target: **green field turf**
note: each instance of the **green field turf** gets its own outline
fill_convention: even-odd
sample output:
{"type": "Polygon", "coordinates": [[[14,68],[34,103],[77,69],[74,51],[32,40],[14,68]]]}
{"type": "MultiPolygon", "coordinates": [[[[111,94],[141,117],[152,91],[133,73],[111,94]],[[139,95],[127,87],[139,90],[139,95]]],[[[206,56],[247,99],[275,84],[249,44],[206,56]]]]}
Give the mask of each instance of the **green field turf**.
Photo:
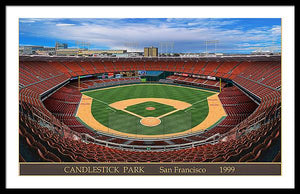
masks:
{"type": "MultiPolygon", "coordinates": [[[[197,125],[203,121],[209,113],[208,104],[206,98],[214,94],[211,91],[197,90],[187,87],[178,87],[170,85],[138,84],[132,85],[101,90],[96,90],[83,92],[84,94],[93,98],[92,107],[92,113],[95,119],[104,125],[115,130],[126,133],[145,135],[159,135],[180,132],[187,130],[197,125]],[[178,100],[190,103],[193,106],[185,110],[181,110],[167,116],[161,118],[161,124],[153,127],[148,127],[140,124],[140,118],[120,110],[115,110],[107,105],[118,101],[129,99],[133,99],[135,98],[162,98],[178,100]]],[[[165,111],[170,112],[172,107],[165,105],[165,107],[161,109],[161,112],[152,112],[145,109],[145,107],[149,105],[145,102],[146,104],[142,103],[134,106],[128,107],[129,109],[134,108],[135,110],[130,111],[143,116],[152,116],[164,114],[165,111]]],[[[153,107],[162,105],[160,103],[154,104],[157,102],[148,102],[153,107]]]]}

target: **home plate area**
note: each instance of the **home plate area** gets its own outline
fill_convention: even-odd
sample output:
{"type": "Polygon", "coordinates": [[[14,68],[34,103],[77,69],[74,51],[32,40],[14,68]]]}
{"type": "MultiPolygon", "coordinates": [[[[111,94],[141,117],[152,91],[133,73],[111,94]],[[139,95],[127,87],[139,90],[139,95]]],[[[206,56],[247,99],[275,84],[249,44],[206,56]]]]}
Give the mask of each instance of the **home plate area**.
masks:
{"type": "Polygon", "coordinates": [[[142,118],[140,121],[140,122],[142,125],[150,127],[159,125],[161,122],[162,121],[158,118],[152,117],[145,117],[147,118],[142,118]]]}
{"type": "Polygon", "coordinates": [[[148,127],[153,127],[159,125],[161,122],[160,118],[162,118],[166,116],[174,113],[180,110],[190,107],[191,105],[188,103],[176,100],[167,99],[153,98],[141,98],[139,99],[133,99],[125,100],[114,103],[110,105],[112,107],[123,111],[140,118],[140,124],[141,124],[148,127]]]}

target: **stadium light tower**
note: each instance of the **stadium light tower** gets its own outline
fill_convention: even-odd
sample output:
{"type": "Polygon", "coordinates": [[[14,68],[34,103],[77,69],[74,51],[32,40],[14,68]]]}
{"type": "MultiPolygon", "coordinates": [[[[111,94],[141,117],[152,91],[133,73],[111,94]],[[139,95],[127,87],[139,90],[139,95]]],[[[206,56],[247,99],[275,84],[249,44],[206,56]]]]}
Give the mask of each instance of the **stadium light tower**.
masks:
{"type": "Polygon", "coordinates": [[[86,46],[89,51],[90,43],[89,42],[83,41],[75,41],[75,42],[77,49],[82,48],[86,48],[86,46]]]}
{"type": "Polygon", "coordinates": [[[124,46],[129,48],[133,50],[131,51],[137,51],[139,46],[139,42],[126,42],[125,41],[124,46]]]}
{"type": "Polygon", "coordinates": [[[163,52],[164,43],[163,42],[159,42],[160,48],[160,53],[164,53],[163,52]]]}
{"type": "Polygon", "coordinates": [[[174,41],[172,41],[171,43],[170,41],[171,52],[173,55],[174,49],[174,41]]]}
{"type": "Polygon", "coordinates": [[[213,45],[214,43],[215,47],[215,54],[216,52],[216,46],[218,42],[219,44],[219,40],[207,40],[203,41],[205,42],[206,49],[206,53],[205,51],[206,55],[208,55],[208,45],[213,45]]]}
{"type": "Polygon", "coordinates": [[[167,49],[170,49],[171,53],[173,53],[174,45],[174,41],[161,41],[163,42],[159,42],[160,47],[160,51],[162,51],[159,53],[163,53],[164,50],[166,54],[167,54],[169,50],[167,49]]]}

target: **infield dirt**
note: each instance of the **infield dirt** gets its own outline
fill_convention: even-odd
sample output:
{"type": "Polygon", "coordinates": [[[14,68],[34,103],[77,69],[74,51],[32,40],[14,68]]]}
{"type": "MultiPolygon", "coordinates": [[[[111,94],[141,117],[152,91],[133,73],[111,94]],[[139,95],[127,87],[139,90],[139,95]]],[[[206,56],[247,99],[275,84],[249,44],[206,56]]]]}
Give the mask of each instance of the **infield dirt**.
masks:
{"type": "MultiPolygon", "coordinates": [[[[207,97],[208,106],[209,108],[209,112],[206,118],[201,123],[194,127],[188,130],[182,132],[174,133],[166,135],[147,135],[131,134],[118,131],[107,127],[102,124],[95,119],[91,111],[92,109],[92,103],[93,99],[90,97],[83,94],[76,116],[80,118],[84,123],[95,130],[100,131],[106,133],[112,133],[118,135],[136,138],[165,138],[167,137],[181,135],[193,132],[199,132],[204,130],[210,127],[219,121],[222,117],[227,116],[220,101],[217,94],[207,97]]],[[[176,108],[175,112],[181,110],[191,107],[191,104],[184,102],[176,100],[176,104],[174,100],[170,99],[151,98],[152,102],[153,101],[174,106],[176,108]]],[[[138,98],[136,99],[131,99],[120,101],[110,104],[111,107],[121,110],[125,110],[127,106],[143,102],[150,100],[149,98],[138,98]]],[[[148,124],[155,123],[152,125],[159,125],[157,118],[149,120],[148,124]]],[[[173,113],[175,111],[173,111],[161,116],[163,117],[173,113]]],[[[142,119],[145,118],[138,115],[134,115],[142,119]]],[[[158,119],[162,117],[160,116],[158,119]]]]}

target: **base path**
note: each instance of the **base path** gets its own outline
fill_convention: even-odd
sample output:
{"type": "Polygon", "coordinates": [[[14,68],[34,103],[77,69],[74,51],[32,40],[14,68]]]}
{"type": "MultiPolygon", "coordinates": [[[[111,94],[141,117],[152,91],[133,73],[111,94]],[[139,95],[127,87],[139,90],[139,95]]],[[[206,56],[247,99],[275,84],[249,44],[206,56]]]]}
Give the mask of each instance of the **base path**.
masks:
{"type": "MultiPolygon", "coordinates": [[[[163,135],[142,135],[125,133],[117,131],[113,129],[107,127],[97,121],[93,116],[91,111],[92,109],[92,103],[93,99],[83,94],[78,109],[76,116],[82,120],[85,124],[97,131],[100,131],[106,133],[111,133],[117,135],[125,136],[135,138],[167,138],[171,136],[183,135],[189,133],[193,132],[193,133],[202,131],[212,126],[218,122],[222,117],[226,116],[226,113],[218,97],[218,94],[215,94],[207,98],[209,110],[207,117],[198,125],[188,130],[181,132],[163,135]]],[[[116,109],[122,110],[126,112],[126,107],[136,104],[148,101],[152,101],[173,106],[176,110],[170,112],[165,114],[158,117],[143,117],[139,115],[134,115],[141,118],[141,124],[148,126],[155,125],[155,126],[160,124],[160,118],[166,116],[175,112],[179,110],[183,110],[192,106],[191,104],[184,102],[176,100],[160,98],[138,98],[136,99],[131,99],[119,101],[114,103],[110,104],[110,106],[116,109]]],[[[135,113],[128,112],[130,115],[135,113]]]]}
{"type": "MultiPolygon", "coordinates": [[[[131,99],[123,100],[110,104],[110,107],[123,111],[127,113],[135,116],[141,118],[140,124],[150,127],[156,126],[160,124],[161,120],[160,119],[166,116],[174,113],[180,110],[183,110],[192,106],[192,105],[186,102],[181,101],[177,100],[161,98],[138,98],[134,99],[131,99]],[[171,106],[175,108],[176,109],[165,114],[161,115],[157,117],[146,117],[146,118],[140,115],[131,112],[125,109],[129,106],[130,106],[146,102],[150,102],[148,101],[164,104],[171,106]]],[[[150,110],[152,110],[155,108],[151,107],[154,108],[150,110]]]]}
{"type": "Polygon", "coordinates": [[[185,102],[177,100],[162,98],[138,98],[134,99],[130,99],[118,101],[111,104],[109,105],[115,109],[124,110],[129,106],[142,103],[151,101],[154,102],[155,102],[172,106],[176,109],[181,110],[183,110],[191,106],[192,106],[192,104],[185,102]]]}

